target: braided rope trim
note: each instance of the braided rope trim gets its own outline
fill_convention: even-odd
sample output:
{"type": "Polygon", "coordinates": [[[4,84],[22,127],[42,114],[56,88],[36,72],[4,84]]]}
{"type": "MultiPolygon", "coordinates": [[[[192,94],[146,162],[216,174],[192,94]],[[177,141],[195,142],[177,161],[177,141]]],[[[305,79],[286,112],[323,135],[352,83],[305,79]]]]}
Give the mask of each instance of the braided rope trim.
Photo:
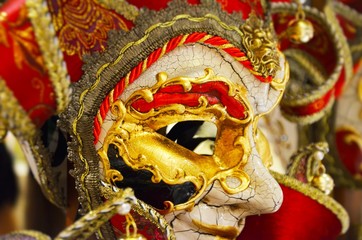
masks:
{"type": "Polygon", "coordinates": [[[218,36],[208,35],[210,34],[197,32],[195,33],[182,35],[172,38],[161,47],[151,53],[145,60],[141,62],[119,81],[115,88],[111,90],[107,97],[105,98],[100,107],[94,120],[94,129],[93,133],[95,138],[94,145],[98,140],[101,129],[101,126],[111,105],[117,100],[127,86],[133,82],[156,61],[167,53],[175,49],[176,47],[191,43],[197,43],[208,44],[226,52],[245,67],[261,82],[269,83],[273,80],[271,76],[265,77],[261,76],[261,74],[253,70],[253,67],[246,54],[225,39],[218,36]]]}
{"type": "Polygon", "coordinates": [[[160,228],[162,232],[165,232],[168,239],[171,240],[176,240],[173,229],[172,228],[160,213],[159,213],[154,209],[142,201],[138,199],[137,198],[136,204],[132,205],[132,209],[139,213],[141,215],[145,217],[156,225],[160,228]]]}
{"type": "Polygon", "coordinates": [[[28,11],[28,15],[31,21],[33,29],[45,63],[55,93],[57,104],[56,112],[59,113],[65,110],[70,100],[70,80],[66,66],[53,25],[51,19],[48,7],[45,1],[41,0],[26,0],[26,6],[28,11]]]}
{"type": "MultiPolygon", "coordinates": [[[[330,91],[335,88],[337,82],[341,74],[344,61],[341,41],[334,25],[331,24],[323,13],[320,12],[316,9],[308,6],[304,6],[303,9],[306,13],[306,17],[312,19],[325,28],[328,34],[331,38],[332,43],[335,47],[334,51],[335,51],[336,60],[335,67],[323,84],[311,91],[298,95],[291,97],[285,94],[283,100],[285,104],[292,107],[295,106],[301,106],[306,105],[312,103],[317,100],[326,95],[330,91]]],[[[295,12],[297,8],[297,4],[281,3],[273,3],[271,10],[272,14],[288,13],[289,14],[295,12]]]]}
{"type": "MultiPolygon", "coordinates": [[[[163,216],[152,207],[144,202],[138,199],[135,199],[134,203],[132,205],[132,210],[133,210],[140,215],[147,219],[158,227],[162,232],[166,234],[168,240],[175,240],[176,238],[174,234],[174,232],[172,228],[168,223],[163,216]]],[[[119,193],[120,192],[125,191],[129,191],[130,188],[124,189],[119,188],[115,186],[102,181],[101,182],[101,187],[100,189],[102,194],[105,199],[112,199],[116,197],[119,193]]]]}
{"type": "Polygon", "coordinates": [[[114,194],[113,198],[107,201],[102,205],[95,209],[91,211],[74,223],[60,233],[58,235],[54,240],[79,239],[87,239],[112,217],[116,214],[127,215],[131,209],[131,206],[136,203],[136,198],[134,197],[133,190],[129,189],[125,189],[114,194]]]}
{"type": "Polygon", "coordinates": [[[335,102],[335,97],[333,96],[331,96],[326,103],[323,108],[316,112],[312,114],[306,115],[299,115],[293,114],[286,112],[282,107],[281,109],[282,115],[287,119],[293,122],[296,122],[301,125],[307,125],[315,122],[319,120],[328,113],[332,109],[333,105],[335,102]]]}
{"type": "Polygon", "coordinates": [[[338,14],[340,14],[345,18],[350,21],[354,24],[359,27],[362,27],[362,14],[345,4],[335,1],[337,2],[333,2],[333,6],[335,10],[338,14]]]}

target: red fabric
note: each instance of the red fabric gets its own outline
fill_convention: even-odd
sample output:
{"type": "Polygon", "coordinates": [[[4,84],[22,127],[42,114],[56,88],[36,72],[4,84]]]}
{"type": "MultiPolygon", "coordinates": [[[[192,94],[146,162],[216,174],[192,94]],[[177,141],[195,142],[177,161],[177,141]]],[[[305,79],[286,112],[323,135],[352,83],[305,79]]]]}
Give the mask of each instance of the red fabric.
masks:
{"type": "MultiPolygon", "coordinates": [[[[217,0],[221,5],[223,9],[229,12],[230,13],[234,12],[238,12],[242,13],[243,17],[243,19],[247,19],[251,11],[254,10],[259,16],[263,16],[263,11],[264,13],[261,3],[261,1],[257,0],[258,1],[252,0],[242,0],[244,1],[236,0],[217,0]]],[[[160,0],[156,1],[152,0],[129,0],[128,2],[132,4],[133,4],[139,8],[144,7],[154,10],[159,10],[163,9],[167,7],[167,4],[172,0],[160,0]]],[[[189,0],[187,1],[191,4],[199,4],[201,0],[189,0]]]]}
{"type": "Polygon", "coordinates": [[[246,218],[246,224],[244,229],[241,234],[237,239],[240,240],[248,240],[252,239],[263,240],[332,240],[337,238],[341,230],[341,224],[337,217],[328,209],[314,200],[297,191],[282,185],[281,185],[284,195],[284,199],[281,207],[276,213],[257,216],[251,216],[246,218]]]}
{"type": "Polygon", "coordinates": [[[0,75],[5,81],[7,85],[31,119],[37,126],[41,126],[55,111],[56,107],[55,94],[44,64],[40,50],[35,38],[33,28],[27,14],[24,0],[12,0],[5,3],[0,9],[7,14],[6,20],[0,22],[0,51],[1,55],[0,62],[0,75]]]}
{"type": "MultiPolygon", "coordinates": [[[[137,233],[141,234],[148,240],[163,240],[167,239],[166,235],[162,233],[162,231],[154,224],[148,220],[144,217],[140,215],[136,212],[135,211],[131,211],[131,213],[137,225],[138,230],[137,233]]],[[[124,236],[126,232],[126,221],[124,216],[118,214],[113,217],[112,217],[110,221],[114,229],[114,231],[117,237],[124,236]]],[[[133,228],[131,228],[129,232],[133,233],[133,228]]]]}
{"type": "Polygon", "coordinates": [[[83,63],[82,58],[83,54],[88,54],[91,52],[101,52],[106,49],[107,31],[111,29],[119,29],[125,24],[128,30],[134,26],[133,22],[126,19],[112,10],[106,8],[92,0],[53,1],[49,0],[48,3],[51,15],[55,19],[59,26],[55,26],[58,38],[70,78],[72,82],[78,81],[81,77],[83,73],[81,68],[83,63]],[[75,16],[74,9],[80,12],[76,14],[77,24],[74,23],[75,16]],[[73,53],[69,53],[67,48],[74,49],[73,53]],[[72,32],[68,30],[72,28],[72,32]],[[94,19],[91,17],[96,16],[94,19]]]}
{"type": "Polygon", "coordinates": [[[348,136],[352,136],[356,135],[356,133],[352,131],[346,129],[342,130],[342,129],[336,131],[336,144],[339,156],[344,165],[351,175],[357,175],[362,176],[362,170],[360,166],[362,166],[362,150],[357,142],[353,141],[347,141],[348,136]]]}

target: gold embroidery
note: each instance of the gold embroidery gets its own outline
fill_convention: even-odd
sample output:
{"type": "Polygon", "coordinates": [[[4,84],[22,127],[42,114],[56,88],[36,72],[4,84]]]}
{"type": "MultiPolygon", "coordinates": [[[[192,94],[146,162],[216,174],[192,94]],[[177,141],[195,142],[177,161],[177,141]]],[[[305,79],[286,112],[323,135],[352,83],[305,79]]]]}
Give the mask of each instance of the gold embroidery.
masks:
{"type": "Polygon", "coordinates": [[[69,88],[70,82],[68,74],[59,45],[55,35],[54,29],[52,25],[47,6],[42,0],[27,0],[26,4],[29,14],[34,30],[35,35],[42,53],[48,73],[50,77],[54,91],[56,95],[57,107],[57,113],[64,111],[69,101],[69,88]]]}
{"type": "Polygon", "coordinates": [[[6,21],[7,15],[5,12],[2,12],[0,17],[4,25],[0,25],[0,43],[6,47],[13,46],[13,56],[15,64],[18,69],[22,69],[24,63],[41,74],[45,74],[45,68],[44,63],[37,45],[33,38],[33,30],[31,26],[27,26],[27,21],[28,21],[26,8],[24,6],[20,8],[19,15],[15,22],[6,21]],[[8,29],[5,28],[4,24],[8,24],[8,29]]]}
{"type": "MultiPolygon", "coordinates": [[[[92,0],[77,0],[73,1],[57,0],[58,8],[56,13],[55,9],[51,9],[52,13],[54,17],[53,22],[59,38],[60,49],[69,55],[73,55],[77,54],[81,58],[83,54],[88,53],[92,50],[104,50],[106,46],[107,35],[109,30],[118,29],[127,30],[127,26],[120,16],[111,11],[105,9],[92,0]]],[[[54,4],[50,1],[48,1],[49,5],[54,4]]]]}
{"type": "Polygon", "coordinates": [[[2,44],[6,46],[7,47],[9,47],[9,44],[7,38],[7,29],[6,31],[4,24],[3,26],[2,22],[5,22],[7,18],[7,13],[5,12],[0,12],[0,44],[2,44]]]}
{"type": "Polygon", "coordinates": [[[36,130],[35,126],[29,118],[24,110],[20,105],[15,97],[2,78],[0,78],[0,122],[2,122],[6,129],[11,131],[17,136],[22,136],[26,139],[30,139],[31,137],[35,135],[36,130]]]}
{"type": "Polygon", "coordinates": [[[118,13],[123,16],[127,19],[133,21],[135,21],[137,17],[139,14],[139,10],[134,6],[130,4],[125,0],[113,1],[115,0],[98,0],[99,3],[103,6],[109,9],[113,9],[118,13]]]}
{"type": "Polygon", "coordinates": [[[35,88],[33,89],[38,89],[40,90],[39,99],[41,101],[43,101],[44,97],[44,93],[45,87],[44,82],[40,79],[35,77],[31,80],[32,86],[35,88]]]}

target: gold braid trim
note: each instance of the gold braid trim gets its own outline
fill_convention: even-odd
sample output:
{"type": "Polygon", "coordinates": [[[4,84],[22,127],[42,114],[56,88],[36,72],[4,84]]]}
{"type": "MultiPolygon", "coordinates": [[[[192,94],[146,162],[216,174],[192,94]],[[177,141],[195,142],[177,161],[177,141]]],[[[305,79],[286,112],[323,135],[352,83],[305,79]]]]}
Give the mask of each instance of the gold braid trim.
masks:
{"type": "Polygon", "coordinates": [[[126,19],[134,22],[139,14],[139,9],[135,6],[131,4],[130,4],[125,0],[120,0],[116,1],[112,0],[97,0],[102,6],[106,8],[115,10],[116,12],[126,18],[126,19]]]}
{"type": "Polygon", "coordinates": [[[359,44],[350,46],[352,47],[350,48],[352,53],[362,52],[362,43],[359,44]]]}
{"type": "Polygon", "coordinates": [[[168,223],[163,217],[163,216],[154,209],[147,204],[140,200],[137,200],[135,204],[131,208],[136,211],[139,214],[145,217],[160,228],[162,232],[166,233],[167,237],[168,240],[176,240],[173,230],[168,223]]]}
{"type": "Polygon", "coordinates": [[[33,123],[19,103],[11,91],[7,86],[4,80],[0,78],[0,122],[6,131],[11,131],[21,143],[29,148],[36,164],[38,174],[37,179],[38,179],[42,190],[47,199],[59,207],[65,206],[64,200],[61,196],[59,189],[51,168],[49,156],[46,151],[40,139],[40,134],[33,123]]]}
{"type": "Polygon", "coordinates": [[[4,126],[5,130],[8,130],[18,137],[29,140],[29,139],[33,138],[36,133],[36,127],[28,116],[24,109],[20,105],[10,89],[7,86],[5,81],[0,77],[0,121],[2,126],[4,126]]]}
{"type": "MultiPolygon", "coordinates": [[[[112,217],[117,213],[128,216],[132,220],[134,219],[128,215],[132,205],[135,203],[136,199],[133,193],[133,189],[128,188],[115,193],[114,192],[114,196],[96,209],[91,211],[73,224],[58,234],[58,235],[54,240],[76,239],[80,240],[83,239],[87,239],[101,227],[105,223],[112,217]]],[[[135,230],[136,232],[136,226],[133,226],[135,230]]]]}
{"type": "Polygon", "coordinates": [[[289,120],[289,121],[296,122],[301,125],[307,125],[314,122],[319,120],[328,113],[330,112],[334,104],[334,97],[333,95],[325,107],[321,110],[313,114],[307,116],[303,116],[291,115],[287,113],[284,112],[283,109],[281,109],[283,116],[289,120]]]}
{"type": "Polygon", "coordinates": [[[319,85],[323,84],[323,83],[327,77],[325,72],[323,68],[316,59],[307,54],[302,50],[296,49],[288,49],[284,51],[285,56],[292,58],[295,61],[302,66],[305,71],[311,76],[311,80],[314,84],[319,85]]]}
{"type": "Polygon", "coordinates": [[[5,238],[6,240],[8,236],[9,238],[10,239],[30,239],[24,237],[29,237],[33,238],[37,240],[50,240],[52,239],[48,236],[40,232],[35,231],[31,230],[21,230],[23,231],[18,231],[12,232],[8,235],[7,234],[5,238]]]}
{"type": "MultiPolygon", "coordinates": [[[[140,215],[144,217],[157,226],[162,232],[166,234],[168,240],[176,240],[173,229],[170,226],[163,216],[153,208],[139,199],[138,198],[132,206],[132,209],[140,215]]],[[[119,191],[123,190],[113,185],[111,185],[105,182],[101,181],[101,185],[100,190],[103,197],[107,199],[111,199],[115,197],[119,191]]]]}
{"type": "Polygon", "coordinates": [[[340,14],[349,21],[359,27],[362,27],[362,14],[346,5],[342,3],[337,1],[333,1],[333,6],[335,10],[338,14],[340,14]]]}
{"type": "Polygon", "coordinates": [[[51,19],[51,16],[45,1],[39,0],[26,0],[26,6],[28,11],[28,15],[31,21],[37,41],[43,56],[46,67],[56,96],[57,106],[57,113],[64,111],[69,102],[70,86],[70,80],[59,44],[51,19]]]}
{"type": "MultiPolygon", "coordinates": [[[[323,9],[327,19],[334,27],[335,28],[335,32],[338,38],[341,45],[342,53],[342,57],[344,60],[343,65],[344,63],[344,69],[345,81],[344,86],[348,86],[352,78],[353,74],[353,62],[350,48],[349,47],[346,37],[340,24],[337,18],[336,13],[339,5],[343,5],[335,1],[327,1],[326,5],[325,5],[324,9],[323,9]],[[337,5],[332,5],[335,4],[337,5]]],[[[357,23],[360,24],[362,23],[362,15],[358,15],[358,13],[356,13],[359,18],[358,17],[357,23]]],[[[355,14],[350,14],[353,15],[355,14]]]]}
{"type": "Polygon", "coordinates": [[[316,201],[320,204],[324,206],[335,214],[340,221],[342,226],[341,234],[345,234],[348,229],[349,225],[349,218],[348,214],[344,208],[336,201],[332,198],[326,195],[319,190],[307,184],[305,184],[291,177],[272,171],[270,171],[274,178],[280,183],[290,188],[295,190],[312,199],[316,201]]]}

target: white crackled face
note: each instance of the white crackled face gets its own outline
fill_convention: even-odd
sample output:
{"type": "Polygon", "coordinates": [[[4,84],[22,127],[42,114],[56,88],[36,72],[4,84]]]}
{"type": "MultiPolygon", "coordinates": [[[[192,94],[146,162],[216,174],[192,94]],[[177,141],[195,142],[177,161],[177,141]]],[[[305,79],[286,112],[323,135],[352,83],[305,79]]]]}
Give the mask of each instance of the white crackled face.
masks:
{"type": "Polygon", "coordinates": [[[172,212],[166,215],[166,219],[174,229],[177,239],[213,239],[217,236],[223,239],[234,239],[239,235],[243,228],[245,223],[245,217],[252,215],[257,215],[274,212],[279,209],[282,202],[282,193],[279,186],[266,169],[254,145],[252,151],[247,163],[243,169],[250,177],[250,185],[244,190],[235,194],[226,194],[218,181],[211,183],[208,187],[203,196],[199,198],[191,211],[178,211],[172,212]]]}
{"type": "MultiPolygon", "coordinates": [[[[128,86],[109,112],[102,125],[102,130],[96,146],[101,159],[100,166],[102,179],[121,187],[132,187],[137,197],[162,211],[175,232],[177,239],[195,239],[236,238],[242,230],[245,217],[250,215],[275,212],[280,206],[282,201],[282,191],[263,164],[262,157],[257,150],[255,117],[270,111],[279,100],[281,92],[260,81],[245,67],[233,57],[219,49],[203,44],[195,43],[181,46],[166,54],[142,73],[138,79],[128,86]]],[[[276,78],[285,78],[284,57],[280,58],[281,69],[277,72],[276,78]]]]}

